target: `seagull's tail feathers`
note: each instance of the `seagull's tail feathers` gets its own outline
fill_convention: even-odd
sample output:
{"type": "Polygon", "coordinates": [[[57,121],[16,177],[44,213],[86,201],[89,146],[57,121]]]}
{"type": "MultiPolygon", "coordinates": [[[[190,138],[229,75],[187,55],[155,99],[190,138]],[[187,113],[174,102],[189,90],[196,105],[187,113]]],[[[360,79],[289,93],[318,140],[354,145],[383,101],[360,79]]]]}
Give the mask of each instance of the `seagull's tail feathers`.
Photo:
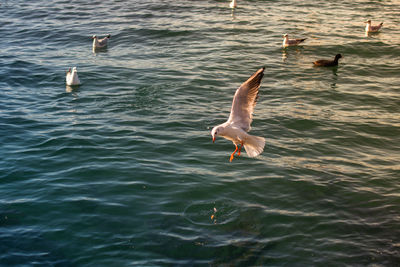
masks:
{"type": "Polygon", "coordinates": [[[383,24],[383,22],[381,22],[379,26],[382,26],[383,24]]]}
{"type": "Polygon", "coordinates": [[[255,136],[251,135],[248,135],[246,140],[244,144],[244,147],[249,157],[255,157],[259,155],[259,154],[263,152],[265,144],[265,139],[262,137],[255,136]]]}

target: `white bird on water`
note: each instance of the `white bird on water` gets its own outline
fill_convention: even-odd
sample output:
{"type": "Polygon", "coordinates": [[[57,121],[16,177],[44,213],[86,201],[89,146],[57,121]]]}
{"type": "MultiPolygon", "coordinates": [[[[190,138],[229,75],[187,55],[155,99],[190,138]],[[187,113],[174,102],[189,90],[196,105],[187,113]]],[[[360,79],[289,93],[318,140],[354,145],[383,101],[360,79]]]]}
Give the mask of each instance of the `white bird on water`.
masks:
{"type": "Polygon", "coordinates": [[[383,22],[382,21],[379,25],[375,26],[372,26],[371,24],[371,20],[367,20],[366,22],[365,20],[366,26],[365,30],[367,34],[368,33],[373,32],[378,32],[381,28],[383,26],[383,22]]]}
{"type": "Polygon", "coordinates": [[[97,39],[99,38],[95,35],[94,34],[92,38],[93,40],[93,46],[94,50],[96,48],[101,48],[106,47],[111,36],[109,33],[107,36],[101,39],[97,39]]]}
{"type": "Polygon", "coordinates": [[[78,75],[76,67],[73,67],[72,72],[70,67],[66,74],[66,84],[69,86],[80,85],[80,81],[78,75]]]}
{"type": "Polygon", "coordinates": [[[237,6],[237,1],[236,0],[232,0],[230,4],[230,8],[236,8],[237,6]]]}
{"type": "Polygon", "coordinates": [[[301,43],[305,41],[306,39],[307,38],[299,39],[289,39],[289,38],[288,34],[284,34],[283,36],[284,38],[282,46],[285,47],[292,46],[296,46],[301,43]]]}
{"type": "Polygon", "coordinates": [[[240,155],[243,145],[249,157],[255,157],[263,151],[265,144],[265,138],[251,135],[247,133],[251,129],[252,115],[258,97],[259,89],[264,73],[265,68],[261,68],[256,72],[245,82],[237,89],[233,99],[230,116],[227,121],[213,128],[211,132],[212,138],[214,143],[217,136],[221,136],[233,142],[236,148],[230,157],[230,162],[232,161],[236,152],[238,151],[238,157],[240,155]],[[239,144],[241,148],[237,148],[239,144]]]}

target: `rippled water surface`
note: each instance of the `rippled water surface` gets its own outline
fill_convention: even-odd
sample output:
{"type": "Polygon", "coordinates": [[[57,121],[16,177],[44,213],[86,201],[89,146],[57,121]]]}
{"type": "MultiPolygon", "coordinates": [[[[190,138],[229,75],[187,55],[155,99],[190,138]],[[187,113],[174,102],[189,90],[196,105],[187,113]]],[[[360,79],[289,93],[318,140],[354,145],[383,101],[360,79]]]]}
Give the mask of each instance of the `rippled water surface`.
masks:
{"type": "Polygon", "coordinates": [[[229,10],[229,1],[163,1],[159,0],[103,1],[4,1],[0,2],[0,214],[0,265],[77,266],[326,266],[400,266],[400,31],[400,1],[239,1],[236,11],[229,10]],[[255,159],[244,154],[230,163],[229,156],[234,150],[232,143],[221,138],[212,144],[210,129],[228,118],[233,94],[238,86],[262,65],[266,67],[251,133],[266,138],[265,151],[255,159]],[[337,68],[314,68],[310,62],[322,58],[332,58],[338,53],[344,55],[337,68]],[[82,85],[77,88],[65,87],[65,70],[77,66],[82,85]],[[283,33],[296,37],[308,37],[302,47],[281,49],[283,33]],[[92,34],[102,36],[111,33],[108,49],[91,51],[92,34]],[[364,36],[364,21],[369,18],[376,24],[383,20],[384,26],[379,34],[364,36]]]}

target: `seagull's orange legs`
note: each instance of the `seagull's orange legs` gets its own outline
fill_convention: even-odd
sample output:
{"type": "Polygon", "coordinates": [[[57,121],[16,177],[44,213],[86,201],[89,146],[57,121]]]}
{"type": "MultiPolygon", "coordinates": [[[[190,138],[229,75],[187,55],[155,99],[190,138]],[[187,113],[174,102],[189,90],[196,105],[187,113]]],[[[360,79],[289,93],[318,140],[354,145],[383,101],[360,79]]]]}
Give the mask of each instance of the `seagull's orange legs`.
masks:
{"type": "Polygon", "coordinates": [[[238,148],[238,147],[235,143],[235,147],[236,147],[234,152],[233,152],[230,157],[230,161],[231,163],[234,157],[234,155],[238,150],[238,156],[240,156],[242,147],[243,147],[243,143],[242,141],[240,148],[238,148]]]}
{"type": "Polygon", "coordinates": [[[236,149],[235,150],[231,155],[230,157],[230,161],[231,163],[234,157],[234,154],[237,152],[238,148],[236,144],[235,145],[236,149]]]}
{"type": "Polygon", "coordinates": [[[238,152],[238,156],[240,156],[242,147],[243,147],[243,142],[241,142],[241,145],[238,152]]]}

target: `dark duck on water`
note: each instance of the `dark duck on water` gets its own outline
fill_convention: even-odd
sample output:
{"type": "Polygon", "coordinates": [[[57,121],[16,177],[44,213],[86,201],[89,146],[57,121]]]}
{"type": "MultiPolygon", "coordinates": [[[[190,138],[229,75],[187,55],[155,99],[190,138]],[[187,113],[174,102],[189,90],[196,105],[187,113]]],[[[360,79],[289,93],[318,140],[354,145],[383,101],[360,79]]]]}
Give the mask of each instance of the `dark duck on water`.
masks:
{"type": "Polygon", "coordinates": [[[337,54],[334,59],[335,60],[324,60],[326,59],[318,60],[313,62],[314,66],[318,66],[327,67],[337,66],[338,64],[338,60],[343,57],[342,56],[341,54],[337,54]]]}

